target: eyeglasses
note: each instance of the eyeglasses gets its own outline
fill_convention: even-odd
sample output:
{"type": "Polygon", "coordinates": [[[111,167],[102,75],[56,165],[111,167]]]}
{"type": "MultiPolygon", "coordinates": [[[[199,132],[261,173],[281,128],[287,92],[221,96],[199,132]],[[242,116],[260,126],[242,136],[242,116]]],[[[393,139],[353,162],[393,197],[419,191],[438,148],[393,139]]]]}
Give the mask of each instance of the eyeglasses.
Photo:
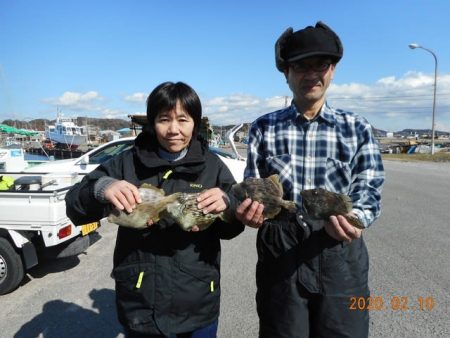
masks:
{"type": "Polygon", "coordinates": [[[289,66],[292,70],[298,73],[305,73],[309,71],[318,72],[323,72],[329,69],[329,68],[332,63],[331,61],[327,60],[325,61],[319,61],[313,64],[305,63],[304,62],[290,63],[289,66]]]}

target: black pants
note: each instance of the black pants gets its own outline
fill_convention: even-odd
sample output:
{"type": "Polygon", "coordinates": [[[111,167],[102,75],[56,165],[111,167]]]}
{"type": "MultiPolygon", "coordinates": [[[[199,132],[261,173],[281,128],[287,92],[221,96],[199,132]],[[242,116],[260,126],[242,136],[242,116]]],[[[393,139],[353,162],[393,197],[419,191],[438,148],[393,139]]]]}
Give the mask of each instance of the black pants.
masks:
{"type": "Polygon", "coordinates": [[[192,332],[177,334],[172,334],[168,337],[163,335],[148,335],[130,332],[126,332],[126,338],[217,338],[218,323],[218,319],[211,324],[206,327],[196,330],[192,332]]]}
{"type": "Polygon", "coordinates": [[[368,256],[366,247],[362,239],[355,240],[348,245],[333,240],[327,235],[321,232],[308,243],[304,243],[303,247],[291,250],[280,257],[273,259],[265,255],[262,260],[260,254],[257,269],[257,308],[260,321],[260,338],[329,338],[339,337],[364,338],[368,337],[369,321],[369,311],[362,309],[353,309],[351,305],[355,298],[362,297],[366,300],[370,293],[368,287],[368,256]]]}
{"type": "Polygon", "coordinates": [[[285,301],[284,297],[280,298],[273,297],[268,300],[265,305],[270,308],[270,315],[266,312],[259,312],[260,318],[260,338],[329,338],[340,337],[363,338],[368,336],[369,322],[369,314],[367,310],[350,310],[350,300],[348,296],[341,297],[335,296],[325,296],[317,294],[311,294],[298,284],[291,284],[293,290],[289,290],[291,296],[289,301],[285,301]]]}

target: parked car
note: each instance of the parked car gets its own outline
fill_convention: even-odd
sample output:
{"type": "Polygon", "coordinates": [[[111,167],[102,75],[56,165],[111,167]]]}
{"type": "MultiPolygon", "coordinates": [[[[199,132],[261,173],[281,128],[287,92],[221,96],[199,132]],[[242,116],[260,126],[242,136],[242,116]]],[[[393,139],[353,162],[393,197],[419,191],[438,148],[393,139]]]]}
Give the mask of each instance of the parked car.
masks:
{"type": "MultiPolygon", "coordinates": [[[[25,169],[24,172],[45,173],[66,173],[71,172],[82,173],[88,173],[95,169],[97,166],[122,152],[131,148],[134,143],[134,137],[126,137],[106,143],[86,153],[80,157],[73,159],[69,159],[50,161],[25,169]]],[[[227,165],[237,182],[241,182],[243,179],[243,175],[246,163],[246,160],[236,154],[231,153],[219,148],[210,147],[210,151],[214,153],[227,165]]]]}

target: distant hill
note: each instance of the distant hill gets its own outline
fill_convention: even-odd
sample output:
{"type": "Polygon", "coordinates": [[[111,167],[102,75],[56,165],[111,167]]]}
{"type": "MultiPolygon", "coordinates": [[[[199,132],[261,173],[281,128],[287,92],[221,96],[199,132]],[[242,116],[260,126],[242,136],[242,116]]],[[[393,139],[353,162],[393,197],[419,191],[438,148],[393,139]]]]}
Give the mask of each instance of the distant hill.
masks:
{"type": "MultiPolygon", "coordinates": [[[[117,119],[95,118],[78,117],[76,123],[80,126],[85,126],[87,123],[89,127],[97,127],[101,130],[117,130],[128,127],[131,127],[131,120],[117,119]]],[[[18,128],[31,129],[41,131],[45,130],[45,125],[50,125],[55,123],[55,120],[41,119],[36,119],[29,121],[24,121],[7,119],[1,123],[18,128]]],[[[403,130],[394,132],[395,135],[405,137],[417,134],[420,135],[431,135],[431,129],[403,129],[403,130]]],[[[373,132],[376,137],[386,137],[387,131],[379,129],[373,127],[373,132]]],[[[234,125],[219,126],[215,125],[213,127],[216,132],[219,130],[230,130],[234,125]]],[[[241,131],[247,134],[250,124],[250,123],[245,123],[241,131]]],[[[444,135],[449,135],[449,132],[435,131],[437,137],[444,135]]]]}
{"type": "MultiPolygon", "coordinates": [[[[396,132],[395,134],[398,135],[406,136],[418,134],[419,135],[431,135],[432,132],[431,129],[404,129],[404,130],[396,132]]],[[[450,135],[448,134],[450,133],[446,132],[435,130],[435,135],[438,137],[444,135],[450,135]]]]}
{"type": "Polygon", "coordinates": [[[375,137],[385,137],[387,133],[386,131],[382,130],[372,127],[373,132],[375,137]]]}
{"type": "MultiPolygon", "coordinates": [[[[394,132],[392,133],[396,136],[401,136],[405,137],[417,135],[421,136],[424,135],[431,135],[431,129],[402,129],[404,130],[394,132]]],[[[375,137],[386,137],[387,133],[387,131],[379,129],[373,128],[373,130],[375,137]]],[[[449,135],[450,133],[441,131],[435,130],[435,136],[438,137],[445,135],[449,135]]]]}

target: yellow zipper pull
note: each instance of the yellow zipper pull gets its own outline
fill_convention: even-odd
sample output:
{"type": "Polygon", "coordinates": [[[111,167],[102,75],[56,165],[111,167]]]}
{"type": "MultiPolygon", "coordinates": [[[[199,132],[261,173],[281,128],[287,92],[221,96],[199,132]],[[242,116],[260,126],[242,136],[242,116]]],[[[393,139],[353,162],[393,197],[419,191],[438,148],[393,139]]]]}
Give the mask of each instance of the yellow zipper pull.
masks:
{"type": "Polygon", "coordinates": [[[171,175],[173,171],[172,170],[168,170],[163,176],[164,181],[165,180],[171,175]]]}
{"type": "Polygon", "coordinates": [[[210,291],[213,292],[214,292],[214,281],[211,281],[210,284],[210,291]]]}
{"type": "Polygon", "coordinates": [[[139,289],[141,286],[144,274],[143,270],[142,272],[139,273],[139,275],[136,285],[136,289],[139,289]]]}

